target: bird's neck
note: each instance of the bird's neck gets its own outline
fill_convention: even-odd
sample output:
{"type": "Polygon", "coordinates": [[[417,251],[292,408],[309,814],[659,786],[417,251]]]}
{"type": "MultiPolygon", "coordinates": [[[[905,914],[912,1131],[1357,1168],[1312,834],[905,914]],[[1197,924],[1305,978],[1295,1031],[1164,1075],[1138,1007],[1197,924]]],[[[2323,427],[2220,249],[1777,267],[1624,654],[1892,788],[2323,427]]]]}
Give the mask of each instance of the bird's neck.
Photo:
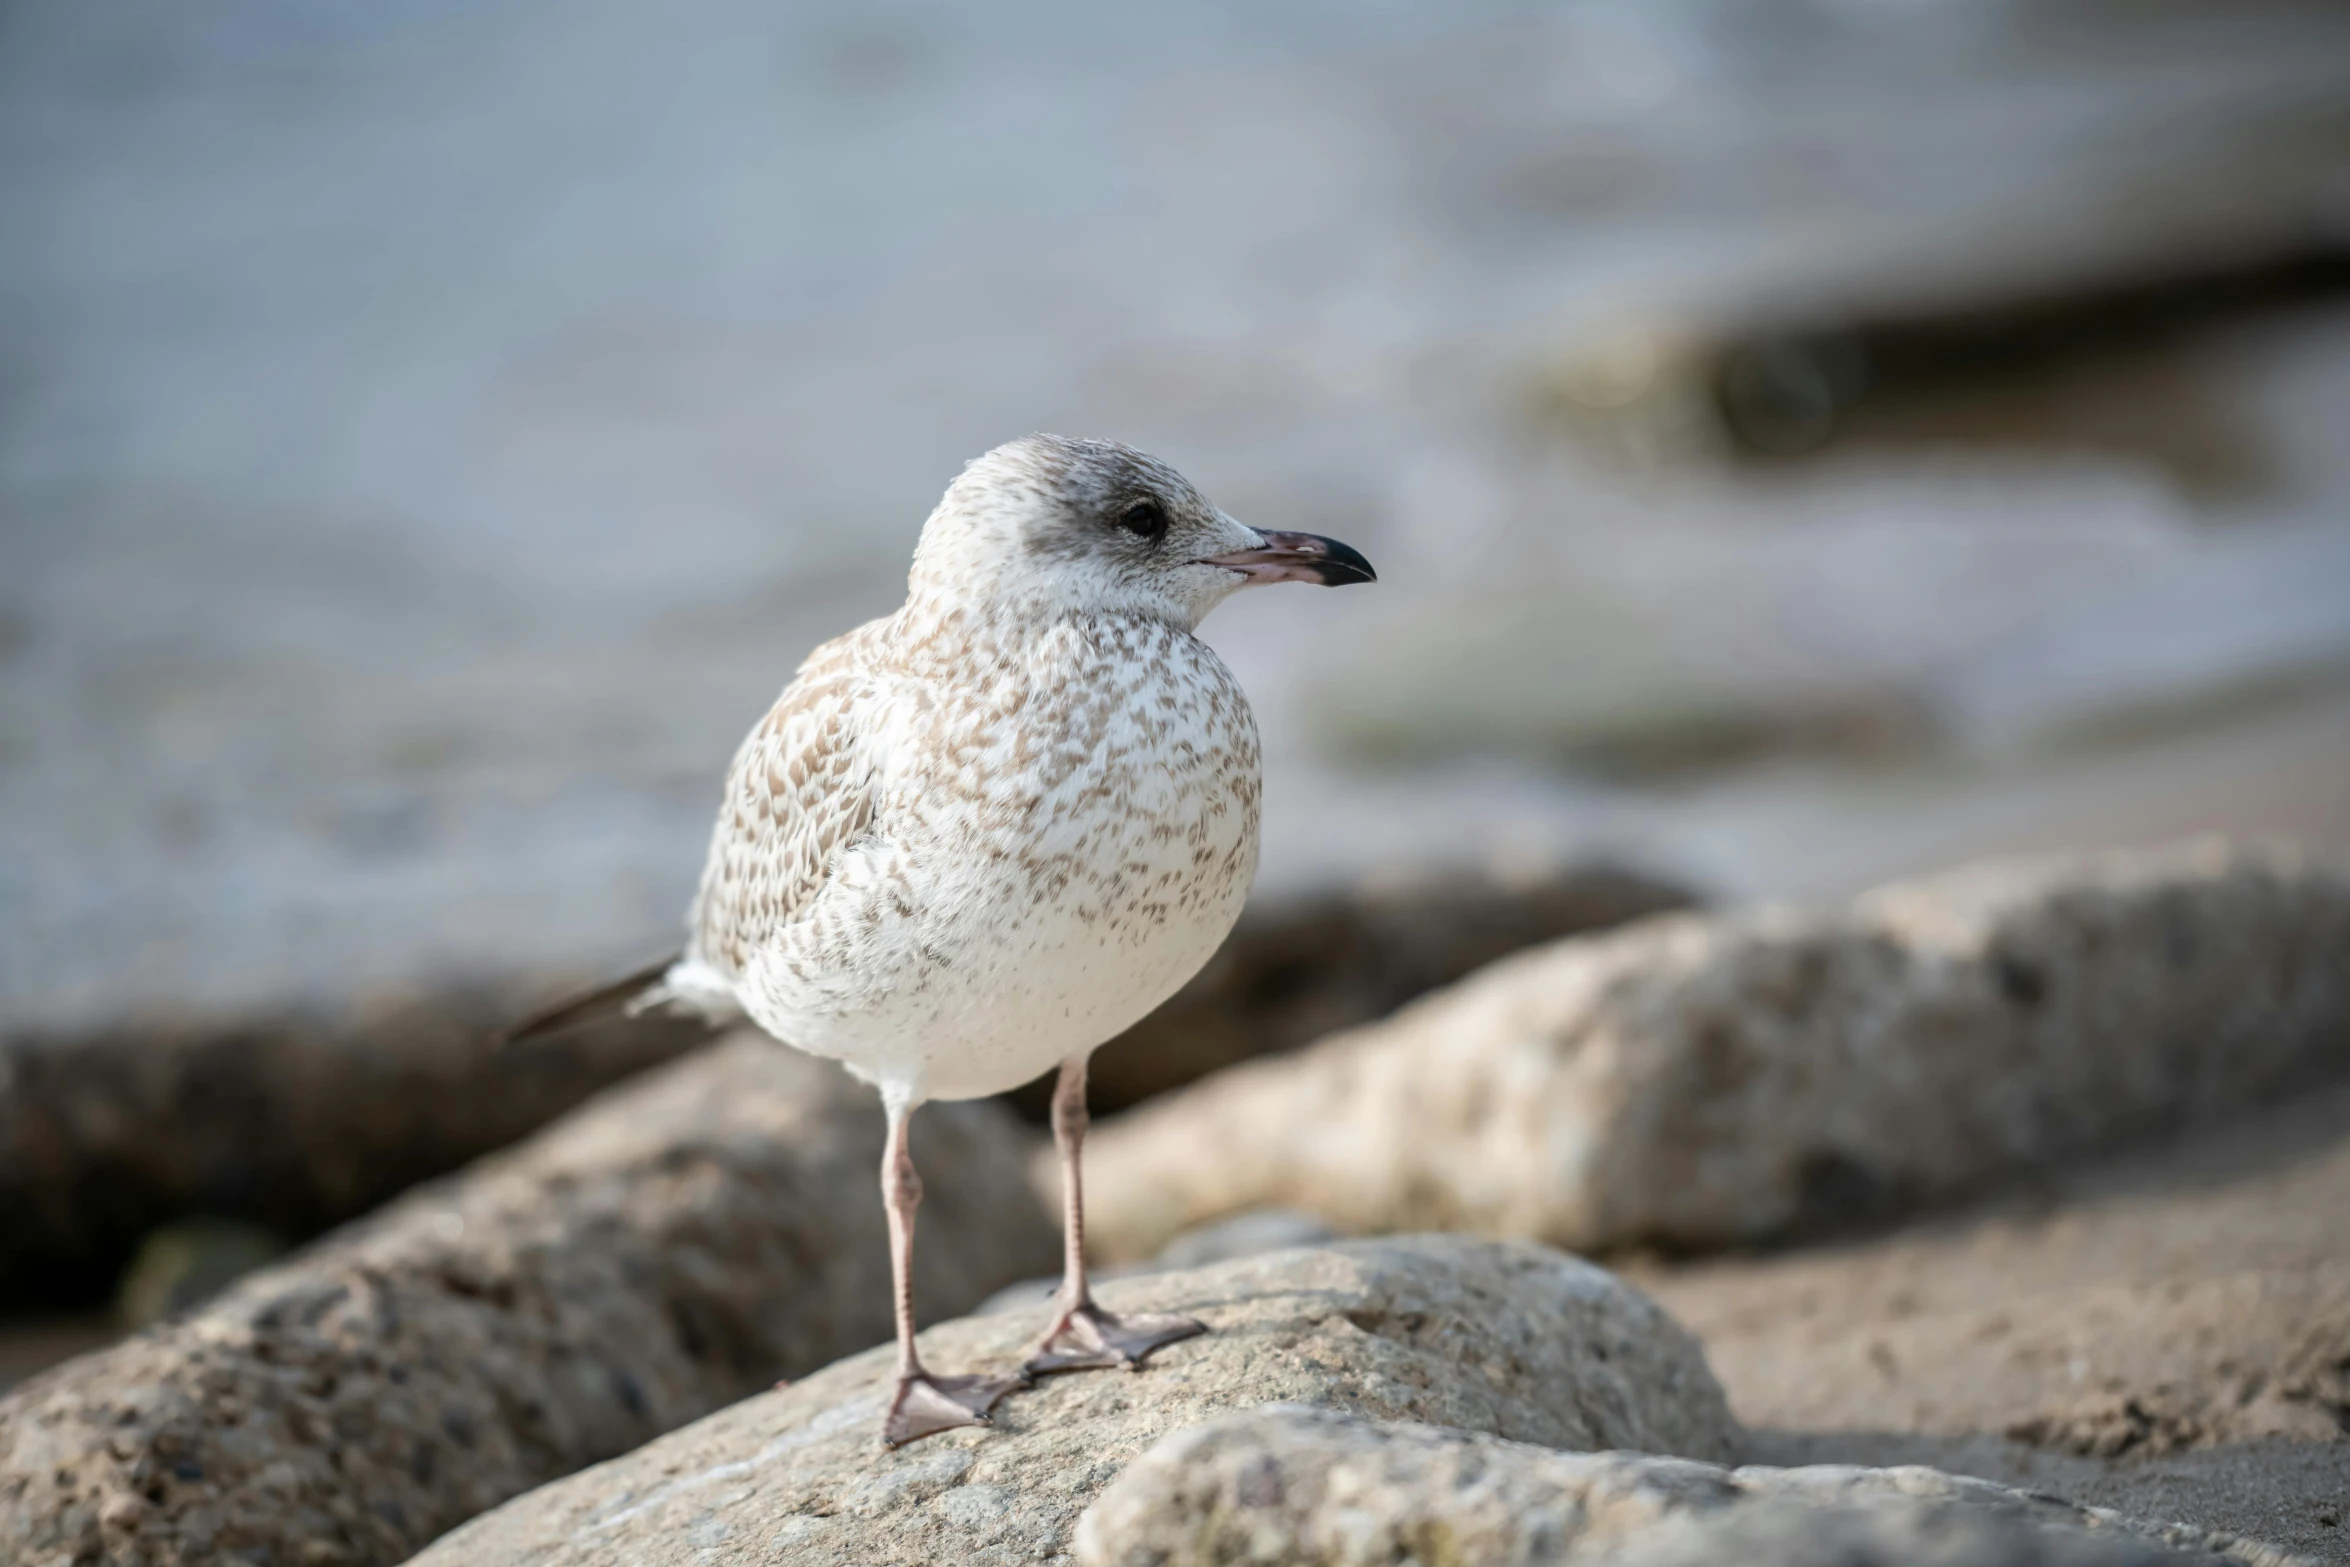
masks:
{"type": "Polygon", "coordinates": [[[914,590],[896,615],[893,640],[918,661],[967,659],[974,654],[1032,646],[1067,630],[1092,638],[1120,633],[1151,640],[1189,637],[1192,628],[1150,608],[1079,606],[1051,601],[981,601],[914,590]]]}

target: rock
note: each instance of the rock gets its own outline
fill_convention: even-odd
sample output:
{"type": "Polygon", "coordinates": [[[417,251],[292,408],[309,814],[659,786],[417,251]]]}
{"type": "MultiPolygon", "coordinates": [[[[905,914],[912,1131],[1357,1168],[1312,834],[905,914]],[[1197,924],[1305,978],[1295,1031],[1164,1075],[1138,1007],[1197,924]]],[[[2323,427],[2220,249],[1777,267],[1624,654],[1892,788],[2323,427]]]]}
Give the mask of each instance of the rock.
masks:
{"type": "Polygon", "coordinates": [[[530,1008],[523,994],[487,991],[367,1005],[328,1015],[118,1027],[102,1034],[13,1032],[0,1022],[0,1312],[102,1303],[143,1238],[158,1227],[192,1216],[247,1220],[288,1236],[307,1236],[532,1132],[601,1089],[707,1041],[700,1025],[660,1019],[588,1028],[502,1050],[492,1044],[498,1029],[530,1008]]]}
{"type": "Polygon", "coordinates": [[[1336,1233],[1321,1220],[1293,1209],[1263,1208],[1236,1214],[1179,1234],[1168,1243],[1151,1266],[1161,1271],[1185,1269],[1292,1247],[1321,1245],[1337,1239],[1336,1233]]]}
{"type": "MultiPolygon", "coordinates": [[[[1094,1282],[1182,1270],[1293,1247],[1321,1245],[1340,1238],[1325,1222],[1294,1210],[1274,1208],[1247,1211],[1179,1234],[1151,1261],[1090,1268],[1089,1276],[1094,1282]]],[[[1041,1309],[1062,1285],[1060,1273],[1017,1282],[997,1292],[977,1308],[979,1313],[1041,1309]]]]}
{"type": "Polygon", "coordinates": [[[1563,1452],[1457,1429],[1373,1420],[1278,1404],[1224,1417],[1169,1437],[1126,1468],[1081,1518],[1074,1543],[1082,1567],[1224,1567],[1257,1562],[1292,1567],[1371,1567],[1406,1561],[1511,1564],[1747,1564],[1764,1567],[2180,1567],[2190,1563],[2283,1563],[2282,1553],[2206,1531],[2146,1523],[1924,1468],[1724,1468],[1685,1459],[1626,1452],[1563,1452]]]}
{"type": "MultiPolygon", "coordinates": [[[[1062,1554],[1080,1511],[1154,1440],[1218,1413],[1279,1399],[1328,1405],[1372,1418],[1429,1420],[1557,1447],[1629,1446],[1724,1457],[1737,1434],[1696,1343],[1639,1294],[1590,1264],[1540,1248],[1440,1235],[1277,1252],[1192,1272],[1113,1282],[1100,1293],[1114,1310],[1190,1311],[1211,1331],[1160,1351],[1140,1374],[1088,1373],[1052,1377],[998,1405],[994,1430],[958,1430],[886,1453],[875,1436],[894,1362],[886,1349],[860,1355],[793,1386],[748,1400],[620,1459],[522,1497],[436,1543],[415,1567],[768,1562],[1027,1564],[1062,1554]]],[[[1042,1320],[969,1317],[925,1334],[924,1356],[943,1370],[1012,1365],[1042,1320]]]]}
{"type": "MultiPolygon", "coordinates": [[[[1326,1033],[1384,1016],[1407,1001],[1519,949],[1693,904],[1697,897],[1682,885],[1608,863],[1590,861],[1517,881],[1458,873],[1397,880],[1343,891],[1251,903],[1233,933],[1201,972],[1149,1016],[1096,1053],[1089,1072],[1090,1102],[1098,1114],[1121,1110],[1243,1060],[1302,1046],[1326,1033]]],[[[1049,1076],[1021,1090],[1015,1100],[1032,1119],[1045,1119],[1052,1088],[1049,1076]]]]}
{"type": "Polygon", "coordinates": [[[1517,956],[1377,1024],[1284,1059],[1247,1065],[1099,1127],[1088,1148],[1089,1233],[1109,1257],[1147,1256],[1174,1233],[1225,1213],[1271,1204],[1299,1207],[1350,1231],[1453,1227],[1596,1250],[1639,1242],[1706,1249],[1942,1200],[2019,1171],[2243,1105],[2350,1066],[2350,872],[2283,849],[2203,841],[2151,851],[1989,864],[1879,890],[1840,915],[1669,916],[1517,956]]]}
{"type": "MultiPolygon", "coordinates": [[[[890,1335],[889,1279],[878,1173],[884,1123],[875,1096],[830,1065],[741,1035],[596,1101],[525,1145],[401,1201],[194,1311],[25,1383],[0,1402],[0,1561],[128,1561],[156,1567],[234,1562],[389,1564],[505,1497],[631,1447],[786,1375],[796,1375],[890,1335]]],[[[915,1122],[915,1154],[930,1178],[915,1279],[918,1307],[931,1317],[961,1309],[1009,1279],[1050,1266],[1058,1236],[1025,1183],[1029,1135],[996,1106],[929,1107],[915,1122]]]]}

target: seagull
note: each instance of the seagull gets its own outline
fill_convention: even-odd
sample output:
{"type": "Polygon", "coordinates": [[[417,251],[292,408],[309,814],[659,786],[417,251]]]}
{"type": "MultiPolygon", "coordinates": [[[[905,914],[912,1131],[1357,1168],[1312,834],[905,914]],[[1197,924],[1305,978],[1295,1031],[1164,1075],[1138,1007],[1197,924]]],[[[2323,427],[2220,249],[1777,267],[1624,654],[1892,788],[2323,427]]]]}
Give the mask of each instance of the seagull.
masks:
{"type": "Polygon", "coordinates": [[[744,1016],[780,1042],[838,1063],[880,1092],[888,1123],[880,1178],[888,1219],[898,1360],[881,1439],[890,1446],[988,1419],[995,1402],[1044,1373],[1126,1367],[1205,1327],[1187,1316],[1111,1314],[1092,1300],[1085,1265],[1081,1155],[1089,1055],[1177,991],[1226,939],[1246,897],[1258,859],[1260,751],[1253,713],[1240,685],[1195,630],[1209,610],[1241,588],[1287,580],[1335,586],[1376,580],[1357,550],[1317,534],[1259,531],[1229,518],[1168,464],[1115,442],[1038,434],[997,447],[966,465],[922,527],[901,608],[817,648],[733,757],[682,954],[523,1025],[509,1039],[546,1032],[610,1007],[683,1006],[715,1021],[744,1016]],[[1066,1260],[1053,1315],[1016,1376],[934,1374],[917,1351],[910,1264],[922,1184],[908,1148],[908,1119],[922,1102],[997,1095],[1058,1066],[1051,1116],[1063,1187],[1066,1260]]]}

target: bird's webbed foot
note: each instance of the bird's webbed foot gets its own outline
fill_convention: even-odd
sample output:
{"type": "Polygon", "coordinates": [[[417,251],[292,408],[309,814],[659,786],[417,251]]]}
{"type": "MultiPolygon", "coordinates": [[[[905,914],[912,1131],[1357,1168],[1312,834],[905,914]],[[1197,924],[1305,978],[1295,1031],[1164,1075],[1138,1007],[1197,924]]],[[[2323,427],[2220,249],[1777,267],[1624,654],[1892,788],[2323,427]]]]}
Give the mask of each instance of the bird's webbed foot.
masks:
{"type": "Polygon", "coordinates": [[[1122,1317],[1090,1303],[1062,1309],[1052,1327],[1033,1348],[1022,1369],[1031,1377],[1061,1371],[1103,1368],[1139,1369],[1145,1358],[1162,1346],[1206,1332],[1205,1325],[1189,1317],[1170,1314],[1138,1314],[1122,1317]]]}
{"type": "Polygon", "coordinates": [[[964,1426],[992,1424],[988,1412],[1003,1396],[1026,1385],[1025,1376],[939,1375],[918,1371],[900,1376],[884,1418],[882,1440],[892,1449],[927,1435],[964,1426]]]}

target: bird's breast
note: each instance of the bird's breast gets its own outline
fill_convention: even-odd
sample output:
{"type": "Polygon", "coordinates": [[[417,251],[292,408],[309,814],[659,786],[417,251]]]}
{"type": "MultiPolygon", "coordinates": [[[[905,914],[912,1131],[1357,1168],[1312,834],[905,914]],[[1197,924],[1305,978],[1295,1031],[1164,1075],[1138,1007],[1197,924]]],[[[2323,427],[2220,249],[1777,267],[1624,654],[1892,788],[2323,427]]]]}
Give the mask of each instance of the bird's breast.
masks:
{"type": "Polygon", "coordinates": [[[1005,1090],[1123,1031],[1179,988],[1216,950],[1236,920],[1256,868],[1260,759],[1254,720],[1235,680],[1203,643],[1148,628],[1057,630],[965,667],[953,681],[913,678],[897,688],[874,832],[843,857],[815,914],[761,970],[758,981],[777,1035],[929,1097],[966,1097],[1005,1090]]]}
{"type": "Polygon", "coordinates": [[[1083,925],[1101,925],[1104,938],[1141,939],[1166,924],[1228,921],[1255,870],[1261,762],[1254,720],[1241,689],[1211,650],[1191,636],[1159,626],[1115,626],[1056,630],[953,708],[938,703],[927,715],[929,733],[912,754],[930,759],[936,770],[904,778],[891,804],[904,812],[910,841],[927,843],[940,863],[997,883],[1019,906],[1055,910],[1083,925]]]}

